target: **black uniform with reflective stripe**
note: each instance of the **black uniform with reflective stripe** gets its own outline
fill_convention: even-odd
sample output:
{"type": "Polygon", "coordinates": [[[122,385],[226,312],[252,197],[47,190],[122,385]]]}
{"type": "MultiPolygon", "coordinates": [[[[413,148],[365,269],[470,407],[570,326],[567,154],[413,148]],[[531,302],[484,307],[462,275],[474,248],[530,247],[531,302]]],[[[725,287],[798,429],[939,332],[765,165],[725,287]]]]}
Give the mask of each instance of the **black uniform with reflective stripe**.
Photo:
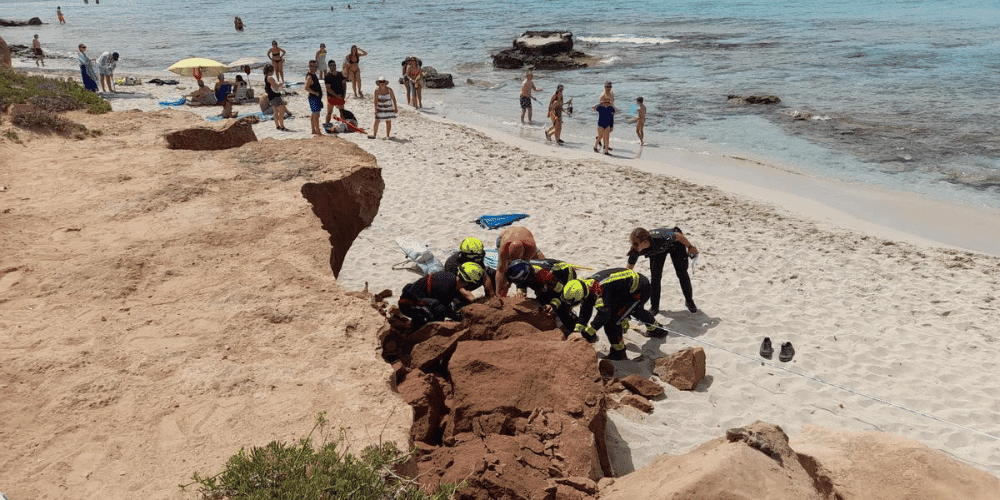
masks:
{"type": "Polygon", "coordinates": [[[658,228],[649,231],[650,241],[650,246],[641,252],[631,249],[628,253],[628,264],[634,266],[637,262],[640,255],[648,258],[652,256],[665,254],[669,249],[671,245],[677,241],[676,233],[680,233],[679,228],[658,228]]]}
{"type": "Polygon", "coordinates": [[[655,318],[642,307],[649,297],[650,283],[646,277],[634,271],[623,268],[613,268],[597,272],[584,282],[590,287],[591,292],[581,305],[578,323],[586,324],[596,307],[597,314],[590,326],[597,330],[613,322],[619,322],[627,317],[632,316],[647,324],[655,323],[655,318]]]}

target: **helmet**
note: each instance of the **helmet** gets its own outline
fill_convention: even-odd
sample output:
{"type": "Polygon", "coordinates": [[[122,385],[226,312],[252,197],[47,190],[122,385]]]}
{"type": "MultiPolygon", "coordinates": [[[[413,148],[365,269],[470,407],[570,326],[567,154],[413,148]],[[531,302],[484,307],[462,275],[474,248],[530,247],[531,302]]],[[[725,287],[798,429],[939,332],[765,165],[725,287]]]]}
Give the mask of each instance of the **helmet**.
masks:
{"type": "Polygon", "coordinates": [[[460,253],[469,258],[477,258],[481,259],[485,254],[484,245],[481,240],[475,237],[467,237],[462,242],[459,249],[460,253]]]}
{"type": "Polygon", "coordinates": [[[513,260],[509,265],[506,271],[505,275],[507,279],[516,284],[524,283],[533,275],[533,269],[531,264],[523,260],[513,260]]]}
{"type": "Polygon", "coordinates": [[[574,279],[569,281],[563,288],[562,295],[561,294],[562,301],[572,305],[576,305],[586,299],[589,294],[589,289],[583,281],[578,279],[574,279]]]}
{"type": "Polygon", "coordinates": [[[457,275],[463,282],[477,286],[482,284],[485,273],[484,267],[474,262],[466,262],[461,265],[458,270],[457,275]]]}

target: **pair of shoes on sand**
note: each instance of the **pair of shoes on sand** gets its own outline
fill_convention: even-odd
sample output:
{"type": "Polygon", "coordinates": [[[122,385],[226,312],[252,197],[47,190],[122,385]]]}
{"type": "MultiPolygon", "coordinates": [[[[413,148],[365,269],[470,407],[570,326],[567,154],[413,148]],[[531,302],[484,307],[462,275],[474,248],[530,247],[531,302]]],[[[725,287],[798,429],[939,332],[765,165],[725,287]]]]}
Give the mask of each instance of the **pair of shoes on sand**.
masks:
{"type": "MultiPolygon", "coordinates": [[[[779,356],[779,360],[782,362],[790,362],[794,356],[795,352],[791,342],[784,342],[781,346],[779,356]]],[[[765,337],[761,345],[759,353],[761,356],[770,360],[773,354],[773,349],[771,341],[769,337],[765,337]]]]}

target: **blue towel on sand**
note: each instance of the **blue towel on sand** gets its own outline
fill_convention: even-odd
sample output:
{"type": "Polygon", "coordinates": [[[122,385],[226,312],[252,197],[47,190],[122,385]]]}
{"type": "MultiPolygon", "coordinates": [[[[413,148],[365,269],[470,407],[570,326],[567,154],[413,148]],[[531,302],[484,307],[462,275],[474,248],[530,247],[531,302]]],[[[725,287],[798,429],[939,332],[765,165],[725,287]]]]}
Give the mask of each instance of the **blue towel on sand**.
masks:
{"type": "Polygon", "coordinates": [[[171,99],[170,98],[160,101],[158,105],[165,106],[180,106],[185,104],[187,98],[181,97],[177,98],[171,99]]]}
{"type": "Polygon", "coordinates": [[[475,220],[475,222],[485,229],[495,229],[509,225],[519,220],[529,217],[529,214],[502,214],[498,215],[484,215],[475,220]]]}

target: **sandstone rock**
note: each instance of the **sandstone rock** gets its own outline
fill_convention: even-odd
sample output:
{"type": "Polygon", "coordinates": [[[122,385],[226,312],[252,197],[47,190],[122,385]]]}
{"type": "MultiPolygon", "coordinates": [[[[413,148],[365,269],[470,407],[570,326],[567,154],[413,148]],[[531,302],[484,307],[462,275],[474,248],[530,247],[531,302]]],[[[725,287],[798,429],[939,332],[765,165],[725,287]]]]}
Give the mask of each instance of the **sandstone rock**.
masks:
{"type": "Polygon", "coordinates": [[[639,395],[633,394],[627,394],[621,398],[620,402],[621,404],[631,406],[645,413],[651,413],[655,407],[645,398],[639,395]]]}
{"type": "Polygon", "coordinates": [[[458,342],[468,338],[468,330],[465,329],[455,334],[447,337],[441,336],[434,336],[414,346],[411,352],[408,365],[410,368],[417,369],[424,371],[431,371],[432,367],[446,362],[447,358],[453,353],[458,342]]]}
{"type": "Polygon", "coordinates": [[[614,379],[607,384],[606,388],[606,392],[611,393],[619,393],[627,390],[620,380],[614,379]]]}
{"type": "Polygon", "coordinates": [[[577,476],[573,477],[557,478],[553,480],[557,484],[566,485],[589,494],[593,494],[597,492],[597,483],[593,480],[587,477],[582,477],[577,476]]]}
{"type": "Polygon", "coordinates": [[[413,408],[413,425],[411,429],[411,436],[414,441],[435,445],[440,444],[442,430],[440,426],[442,415],[447,412],[444,402],[444,394],[436,378],[429,374],[415,370],[410,372],[406,378],[398,387],[399,395],[413,408]]]}
{"type": "Polygon", "coordinates": [[[695,347],[682,350],[663,358],[659,358],[654,361],[654,372],[660,379],[681,390],[694,390],[705,376],[706,372],[706,361],[704,349],[700,347],[695,347]]]}
{"type": "Polygon", "coordinates": [[[250,123],[239,120],[234,120],[222,125],[221,128],[197,127],[164,134],[169,149],[178,149],[202,151],[227,149],[239,147],[249,142],[258,141],[250,123]]]}
{"type": "MultiPolygon", "coordinates": [[[[475,340],[498,339],[498,330],[501,335],[510,335],[516,332],[508,329],[500,330],[505,325],[518,322],[529,324],[541,332],[553,330],[557,328],[554,318],[540,312],[535,301],[528,299],[506,299],[501,302],[498,298],[482,303],[472,304],[462,309],[463,325],[470,329],[470,339],[475,340]]],[[[515,333],[525,333],[523,330],[515,333]]]]}
{"type": "MultiPolygon", "coordinates": [[[[313,212],[321,219],[323,229],[329,233],[331,246],[330,265],[335,277],[338,275],[347,252],[360,231],[368,226],[377,214],[385,185],[381,175],[381,170],[376,166],[374,157],[358,148],[356,156],[342,157],[344,162],[355,167],[349,174],[338,179],[316,183],[310,182],[302,185],[301,194],[311,203],[313,212]]],[[[285,144],[291,141],[280,141],[285,144]]]]}
{"type": "Polygon", "coordinates": [[[655,398],[664,394],[664,390],[662,386],[651,380],[642,377],[636,374],[632,374],[621,380],[622,384],[633,393],[640,395],[646,398],[655,398]]]}
{"type": "Polygon", "coordinates": [[[573,34],[570,32],[554,31],[527,31],[523,34],[513,41],[513,47],[526,53],[535,54],[556,54],[573,51],[573,34]]]}
{"type": "Polygon", "coordinates": [[[599,362],[599,371],[603,378],[610,378],[614,376],[615,370],[614,364],[610,361],[606,359],[601,359],[599,362]]]}
{"type": "Polygon", "coordinates": [[[766,105],[777,104],[781,102],[781,98],[771,95],[761,96],[751,95],[747,96],[731,95],[733,94],[727,96],[727,98],[731,103],[739,105],[756,104],[761,104],[766,105]]]}
{"type": "Polygon", "coordinates": [[[779,426],[755,421],[748,426],[730,430],[725,437],[714,439],[681,456],[663,455],[645,467],[615,480],[613,484],[599,483],[601,500],[624,500],[638,498],[661,500],[680,498],[688,500],[713,500],[721,498],[749,498],[769,500],[835,500],[866,499],[897,500],[996,499],[1000,486],[1000,479],[909,439],[881,433],[841,431],[816,427],[806,428],[801,436],[790,442],[779,426]]]}

